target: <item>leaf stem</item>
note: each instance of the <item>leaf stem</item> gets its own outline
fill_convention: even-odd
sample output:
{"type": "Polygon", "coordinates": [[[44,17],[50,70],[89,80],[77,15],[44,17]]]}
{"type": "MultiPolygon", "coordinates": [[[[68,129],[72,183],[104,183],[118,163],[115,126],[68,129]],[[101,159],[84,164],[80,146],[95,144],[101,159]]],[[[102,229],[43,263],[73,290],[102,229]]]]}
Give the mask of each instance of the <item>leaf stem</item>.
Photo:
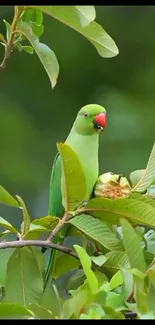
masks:
{"type": "Polygon", "coordinates": [[[14,9],[14,15],[13,20],[11,26],[11,30],[10,39],[9,39],[5,48],[5,52],[3,60],[1,64],[0,65],[0,70],[5,70],[7,64],[10,56],[11,54],[12,49],[14,40],[15,38],[16,33],[15,32],[18,21],[19,18],[21,14],[24,9],[24,7],[22,6],[15,6],[14,9]]]}

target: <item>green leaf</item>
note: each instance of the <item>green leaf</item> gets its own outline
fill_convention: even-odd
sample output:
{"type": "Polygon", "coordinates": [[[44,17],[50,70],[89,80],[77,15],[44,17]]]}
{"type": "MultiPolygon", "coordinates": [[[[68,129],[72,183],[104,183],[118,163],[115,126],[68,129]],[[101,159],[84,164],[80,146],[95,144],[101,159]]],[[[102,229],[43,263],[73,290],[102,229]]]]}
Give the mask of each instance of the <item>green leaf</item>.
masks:
{"type": "Polygon", "coordinates": [[[52,313],[51,311],[46,309],[43,307],[37,304],[31,304],[30,303],[29,308],[33,313],[35,316],[35,318],[44,319],[51,319],[53,318],[52,313]]]}
{"type": "Polygon", "coordinates": [[[120,219],[123,233],[123,241],[125,249],[129,259],[130,264],[132,268],[136,268],[142,272],[143,273],[147,272],[146,271],[146,266],[143,252],[139,238],[135,231],[128,221],[124,219],[120,219]]]}
{"type": "Polygon", "coordinates": [[[86,303],[88,303],[88,301],[92,299],[91,295],[91,291],[89,289],[88,285],[83,285],[76,291],[73,297],[67,300],[63,303],[63,310],[61,315],[61,319],[70,319],[74,314],[75,318],[79,318],[79,317],[81,310],[86,303]]]}
{"type": "Polygon", "coordinates": [[[124,300],[122,296],[121,295],[114,292],[108,292],[106,299],[106,305],[114,308],[116,311],[122,309],[122,310],[125,309],[124,300]]]}
{"type": "MultiPolygon", "coordinates": [[[[104,310],[106,314],[106,315],[101,318],[104,319],[116,319],[114,320],[119,319],[125,319],[125,317],[123,313],[119,311],[116,311],[116,309],[110,306],[105,306],[104,304],[104,310]]],[[[113,299],[114,300],[115,300],[115,296],[113,299]]],[[[112,300],[112,298],[110,299],[112,300]]]]}
{"type": "Polygon", "coordinates": [[[14,44],[14,48],[15,48],[20,52],[22,52],[23,48],[23,46],[21,45],[22,44],[18,42],[14,44]]]}
{"type": "MultiPolygon", "coordinates": [[[[105,317],[105,313],[103,309],[100,305],[93,302],[94,303],[91,303],[86,309],[85,307],[85,312],[87,316],[88,314],[88,318],[86,319],[101,319],[104,315],[105,317]]],[[[81,318],[81,315],[80,318],[81,319],[83,318],[84,320],[84,317],[81,318]]],[[[83,315],[85,315],[84,313],[83,315]]]]}
{"type": "Polygon", "coordinates": [[[62,166],[63,170],[63,184],[62,182],[63,188],[62,186],[63,192],[63,205],[66,211],[72,211],[77,207],[84,201],[86,193],[86,181],[84,173],[82,169],[82,167],[77,155],[69,145],[62,143],[57,143],[57,147],[61,157],[62,166]],[[74,183],[73,181],[74,178],[74,183]],[[80,183],[79,181],[80,178],[80,183]]]}
{"type": "Polygon", "coordinates": [[[4,227],[4,228],[9,230],[10,232],[15,233],[17,234],[18,232],[18,230],[6,220],[4,218],[0,217],[0,226],[4,227]]]}
{"type": "Polygon", "coordinates": [[[7,319],[9,318],[13,319],[18,317],[16,316],[25,316],[23,315],[33,316],[33,314],[30,310],[19,304],[13,303],[2,303],[4,302],[0,303],[0,319],[7,319]]]}
{"type": "Polygon", "coordinates": [[[34,52],[33,47],[29,46],[22,46],[23,50],[28,53],[31,54],[35,53],[34,52]]]}
{"type": "Polygon", "coordinates": [[[71,270],[76,269],[78,268],[80,264],[79,260],[74,258],[74,257],[64,254],[59,254],[56,260],[55,266],[54,268],[54,272],[52,276],[55,280],[63,274],[71,270]]]}
{"type": "Polygon", "coordinates": [[[67,289],[70,290],[74,290],[78,289],[78,287],[82,285],[85,279],[85,274],[83,270],[84,269],[78,269],[69,279],[67,286],[67,289]]]}
{"type": "Polygon", "coordinates": [[[43,15],[42,11],[38,10],[36,10],[36,18],[35,22],[37,25],[41,25],[43,22],[43,15]]]}
{"type": "Polygon", "coordinates": [[[5,236],[11,232],[8,230],[6,230],[1,233],[0,234],[0,239],[3,239],[5,237],[7,237],[5,236]]]}
{"type": "Polygon", "coordinates": [[[5,188],[3,188],[0,184],[0,203],[7,205],[9,205],[15,207],[19,207],[19,205],[16,199],[15,199],[9,194],[10,193],[6,191],[5,188]]]}
{"type": "Polygon", "coordinates": [[[139,196],[138,199],[132,198],[120,199],[112,200],[101,198],[96,199],[92,199],[85,208],[85,211],[89,212],[92,215],[97,217],[105,222],[109,219],[109,223],[116,224],[114,225],[118,224],[120,218],[123,217],[137,224],[145,225],[153,227],[155,227],[155,210],[152,206],[152,203],[150,206],[150,200],[152,199],[148,198],[145,203],[143,198],[139,200],[139,196]]]}
{"type": "Polygon", "coordinates": [[[131,295],[133,291],[134,282],[133,277],[133,275],[131,269],[125,270],[127,269],[121,268],[121,270],[123,277],[123,283],[122,290],[125,300],[129,300],[128,299],[131,295]]]}
{"type": "Polygon", "coordinates": [[[140,180],[144,175],[145,173],[145,169],[139,169],[141,170],[136,170],[132,172],[131,171],[129,178],[130,176],[130,180],[132,184],[132,187],[136,186],[140,180]]]}
{"type": "Polygon", "coordinates": [[[1,249],[0,252],[0,284],[1,286],[5,286],[6,272],[7,268],[7,264],[10,257],[14,251],[14,248],[8,248],[4,249],[1,249]]]}
{"type": "Polygon", "coordinates": [[[31,224],[40,225],[49,229],[52,230],[55,228],[59,221],[59,218],[54,216],[47,216],[39,218],[33,220],[31,223],[31,224]]]}
{"type": "Polygon", "coordinates": [[[73,245],[74,248],[79,257],[80,261],[82,266],[87,279],[90,290],[92,294],[96,294],[98,290],[98,281],[95,275],[91,269],[91,260],[89,256],[83,248],[77,245],[73,245]]]}
{"type": "Polygon", "coordinates": [[[144,236],[146,243],[147,251],[153,254],[155,253],[155,231],[151,230],[149,230],[144,236]]]}
{"type": "Polygon", "coordinates": [[[152,183],[155,179],[155,143],[154,143],[149,159],[146,167],[144,175],[142,177],[138,183],[136,184],[132,190],[133,191],[142,192],[148,189],[148,188],[152,183]]]}
{"type": "Polygon", "coordinates": [[[96,265],[101,266],[105,263],[107,259],[106,256],[102,255],[98,255],[100,256],[90,256],[91,259],[96,265]]]}
{"type": "Polygon", "coordinates": [[[5,39],[2,33],[0,33],[0,40],[1,40],[5,43],[6,43],[5,39]]]}
{"type": "Polygon", "coordinates": [[[42,11],[41,11],[37,9],[31,8],[27,8],[22,16],[22,20],[25,22],[35,22],[37,25],[41,25],[43,22],[43,15],[42,11]]]}
{"type": "Polygon", "coordinates": [[[148,304],[148,299],[145,286],[144,283],[144,279],[145,275],[138,272],[136,272],[140,270],[133,269],[134,278],[135,286],[134,284],[135,290],[135,295],[137,306],[140,312],[145,313],[147,313],[149,311],[148,304]]]}
{"type": "Polygon", "coordinates": [[[79,215],[70,220],[69,223],[76,227],[85,234],[99,243],[105,247],[109,250],[123,250],[123,246],[121,242],[115,235],[111,229],[105,224],[99,220],[92,217],[88,215],[79,215]]]}
{"type": "Polygon", "coordinates": [[[4,18],[3,21],[5,23],[6,29],[6,38],[8,42],[10,40],[11,30],[11,26],[4,18]]]}
{"type": "MultiPolygon", "coordinates": [[[[45,13],[55,18],[61,22],[76,30],[76,31],[80,33],[90,41],[95,47],[99,54],[103,57],[112,57],[116,56],[119,52],[117,47],[115,43],[112,39],[101,26],[94,21],[90,23],[85,27],[83,28],[82,24],[81,23],[81,18],[77,9],[73,6],[34,6],[41,10],[45,13]]],[[[87,16],[88,18],[88,13],[87,16]]]]}
{"type": "Polygon", "coordinates": [[[115,273],[113,277],[111,278],[110,283],[110,288],[109,286],[110,290],[112,290],[119,286],[123,283],[123,277],[121,272],[119,269],[119,271],[115,273]]]}
{"type": "Polygon", "coordinates": [[[80,21],[82,26],[84,27],[86,26],[91,22],[95,20],[96,14],[94,6],[75,6],[76,9],[79,14],[80,21]]]}
{"type": "Polygon", "coordinates": [[[111,251],[113,252],[109,252],[106,254],[105,255],[107,259],[103,266],[103,269],[108,268],[108,271],[112,273],[114,273],[122,268],[126,269],[130,268],[129,260],[127,254],[125,252],[115,251],[111,251]]]}
{"type": "Polygon", "coordinates": [[[39,269],[41,274],[44,276],[45,270],[45,253],[44,255],[38,247],[30,247],[31,250],[35,256],[36,260],[38,264],[39,269]]]}
{"type": "Polygon", "coordinates": [[[23,200],[20,196],[16,195],[16,197],[19,203],[19,205],[22,209],[23,219],[23,223],[22,236],[26,235],[29,232],[30,228],[30,224],[31,222],[30,217],[25,204],[23,200]]]}
{"type": "Polygon", "coordinates": [[[38,38],[43,34],[44,30],[44,26],[42,25],[37,25],[37,24],[33,22],[29,22],[28,24],[31,28],[35,36],[39,37],[38,38]]]}
{"type": "Polygon", "coordinates": [[[35,255],[32,250],[27,247],[17,248],[12,255],[8,261],[6,278],[5,297],[5,302],[11,302],[18,303],[22,305],[27,306],[31,303],[39,303],[41,297],[43,293],[43,279],[35,255]]]}
{"type": "Polygon", "coordinates": [[[31,27],[28,24],[21,21],[20,22],[17,26],[17,28],[18,32],[22,33],[29,41],[34,49],[40,60],[43,66],[46,71],[51,83],[53,89],[56,84],[59,72],[59,65],[56,57],[53,51],[46,45],[42,43],[40,43],[38,37],[35,36],[33,32],[31,27]]]}
{"type": "Polygon", "coordinates": [[[58,292],[55,285],[52,284],[51,280],[50,278],[47,284],[41,300],[41,306],[42,306],[46,309],[52,312],[52,314],[53,318],[58,317],[59,317],[62,311],[62,302],[61,300],[58,292]]]}
{"type": "Polygon", "coordinates": [[[30,230],[29,231],[24,237],[25,240],[29,240],[34,239],[32,240],[36,239],[39,239],[42,234],[48,232],[52,231],[51,230],[47,228],[40,225],[32,224],[31,222],[30,226],[30,230]]]}

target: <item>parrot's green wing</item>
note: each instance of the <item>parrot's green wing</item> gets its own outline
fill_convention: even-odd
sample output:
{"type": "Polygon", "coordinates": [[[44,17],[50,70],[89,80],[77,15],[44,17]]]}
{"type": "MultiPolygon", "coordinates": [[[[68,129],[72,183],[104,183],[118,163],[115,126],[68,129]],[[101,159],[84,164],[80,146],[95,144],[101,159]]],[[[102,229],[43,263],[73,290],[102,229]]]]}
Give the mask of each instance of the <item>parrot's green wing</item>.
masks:
{"type": "Polygon", "coordinates": [[[58,152],[57,155],[55,157],[52,169],[50,183],[50,188],[49,205],[49,209],[48,214],[51,215],[59,217],[62,217],[64,213],[64,207],[62,206],[62,202],[61,185],[60,187],[61,181],[61,158],[58,152]]]}

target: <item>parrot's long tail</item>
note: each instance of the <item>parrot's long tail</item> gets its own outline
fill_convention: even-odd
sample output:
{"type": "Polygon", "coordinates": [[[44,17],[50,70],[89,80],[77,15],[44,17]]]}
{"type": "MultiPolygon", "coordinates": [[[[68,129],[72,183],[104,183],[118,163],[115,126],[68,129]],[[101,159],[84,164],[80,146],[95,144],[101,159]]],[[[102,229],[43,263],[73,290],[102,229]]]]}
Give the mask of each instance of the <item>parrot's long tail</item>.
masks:
{"type": "MultiPolygon", "coordinates": [[[[49,279],[49,277],[53,275],[56,259],[58,251],[55,249],[51,249],[50,257],[49,258],[47,267],[45,275],[45,276],[44,291],[45,289],[49,279]]],[[[53,241],[53,243],[58,244],[59,240],[59,237],[55,237],[53,241]]]]}

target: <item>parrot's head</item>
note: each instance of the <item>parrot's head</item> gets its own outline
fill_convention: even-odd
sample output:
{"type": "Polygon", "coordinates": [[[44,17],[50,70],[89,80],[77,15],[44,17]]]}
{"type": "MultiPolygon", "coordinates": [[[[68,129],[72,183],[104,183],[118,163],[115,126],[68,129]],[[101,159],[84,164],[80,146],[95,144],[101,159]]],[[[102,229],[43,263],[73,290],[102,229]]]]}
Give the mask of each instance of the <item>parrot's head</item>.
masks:
{"type": "Polygon", "coordinates": [[[99,105],[95,104],[90,104],[80,108],[82,109],[78,112],[74,125],[74,127],[77,133],[84,135],[91,135],[97,133],[104,130],[106,126],[106,112],[105,108],[99,105]]]}

